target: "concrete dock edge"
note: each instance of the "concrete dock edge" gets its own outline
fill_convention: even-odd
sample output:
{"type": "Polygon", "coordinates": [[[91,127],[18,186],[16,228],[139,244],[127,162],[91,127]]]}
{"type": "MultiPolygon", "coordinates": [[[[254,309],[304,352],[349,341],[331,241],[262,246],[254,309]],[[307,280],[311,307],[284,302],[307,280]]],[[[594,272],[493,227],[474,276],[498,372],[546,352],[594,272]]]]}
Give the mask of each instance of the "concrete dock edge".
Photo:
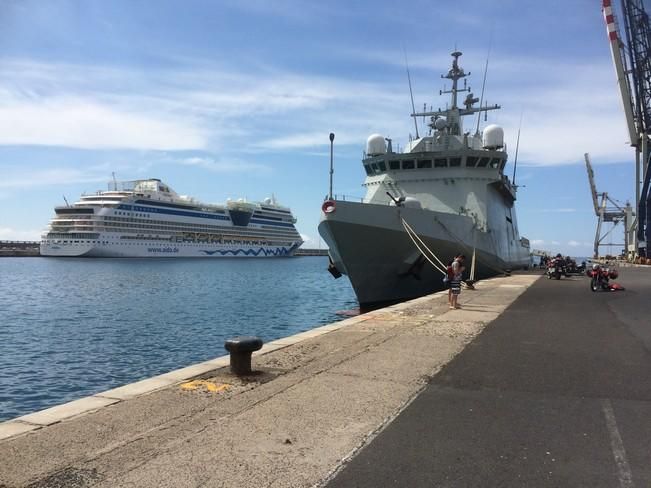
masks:
{"type": "Polygon", "coordinates": [[[315,486],[335,473],[344,460],[353,455],[398,415],[420,392],[428,380],[479,334],[491,322],[541,275],[519,275],[482,281],[476,291],[463,291],[460,310],[448,310],[445,291],[333,323],[271,342],[253,355],[253,366],[261,375],[242,381],[230,375],[228,355],[0,423],[0,456],[23,452],[19,463],[29,463],[30,458],[49,458],[29,471],[15,467],[0,472],[0,486],[22,486],[75,466],[93,467],[98,477],[93,486],[164,486],[165,476],[174,476],[174,486],[195,486],[196,477],[188,468],[189,456],[213,477],[228,473],[229,483],[262,486],[315,486]],[[226,387],[221,394],[179,392],[178,384],[198,378],[226,387]],[[130,463],[118,462],[120,449],[134,449],[134,442],[148,444],[139,451],[147,459],[130,463]],[[88,446],[65,449],[65,455],[57,455],[57,446],[66,445],[84,432],[99,432],[98,439],[86,439],[88,446]],[[270,483],[269,462],[285,478],[282,484],[270,483]],[[201,441],[194,432],[202,432],[209,436],[201,441]],[[114,447],[108,453],[106,443],[114,447]],[[218,448],[224,442],[229,448],[218,448]]]}

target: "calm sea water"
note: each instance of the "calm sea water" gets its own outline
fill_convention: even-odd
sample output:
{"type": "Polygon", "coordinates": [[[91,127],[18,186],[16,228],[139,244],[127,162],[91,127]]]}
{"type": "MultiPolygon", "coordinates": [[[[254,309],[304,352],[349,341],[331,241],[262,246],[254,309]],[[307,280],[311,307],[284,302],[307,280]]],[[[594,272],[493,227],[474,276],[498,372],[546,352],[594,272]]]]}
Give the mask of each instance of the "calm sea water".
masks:
{"type": "Polygon", "coordinates": [[[258,335],[266,342],[341,319],[337,311],[357,307],[357,302],[347,279],[334,280],[326,271],[327,257],[299,257],[285,259],[101,259],[47,258],[0,258],[0,421],[45,408],[226,354],[223,345],[225,339],[235,335],[258,335]]]}

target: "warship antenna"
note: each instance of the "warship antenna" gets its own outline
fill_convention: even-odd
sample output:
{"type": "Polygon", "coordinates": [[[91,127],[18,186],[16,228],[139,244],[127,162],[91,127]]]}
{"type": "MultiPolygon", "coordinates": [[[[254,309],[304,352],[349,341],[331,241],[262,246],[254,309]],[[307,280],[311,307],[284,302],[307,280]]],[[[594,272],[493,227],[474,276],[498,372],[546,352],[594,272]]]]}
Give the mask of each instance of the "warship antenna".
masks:
{"type": "Polygon", "coordinates": [[[115,175],[115,172],[112,172],[112,176],[114,187],[114,191],[117,191],[117,183],[115,175]]]}
{"type": "MultiPolygon", "coordinates": [[[[481,94],[479,104],[480,109],[483,103],[487,73],[492,45],[492,28],[491,30],[487,56],[485,64],[482,86],[481,94]]],[[[479,132],[479,128],[481,119],[481,111],[478,112],[478,117],[476,130],[476,134],[480,133],[479,132]]],[[[487,114],[487,112],[484,113],[487,114]]]]}
{"type": "MultiPolygon", "coordinates": [[[[408,80],[410,94],[412,110],[412,114],[416,114],[413,94],[409,68],[408,65],[406,50],[403,49],[405,60],[406,69],[408,80]]],[[[418,128],[418,123],[416,118],[414,115],[414,120],[416,135],[416,139],[420,138],[419,137],[418,128]]]]}
{"type": "Polygon", "coordinates": [[[516,186],[516,176],[517,162],[519,146],[521,128],[522,124],[523,112],[521,112],[520,121],[520,122],[517,135],[516,148],[514,161],[513,178],[512,177],[513,182],[513,186],[516,186]]]}
{"type": "Polygon", "coordinates": [[[334,132],[329,134],[330,146],[330,170],[329,175],[330,173],[329,190],[329,199],[332,200],[333,195],[332,191],[333,183],[333,172],[334,174],[333,165],[333,143],[335,136],[334,132]]]}

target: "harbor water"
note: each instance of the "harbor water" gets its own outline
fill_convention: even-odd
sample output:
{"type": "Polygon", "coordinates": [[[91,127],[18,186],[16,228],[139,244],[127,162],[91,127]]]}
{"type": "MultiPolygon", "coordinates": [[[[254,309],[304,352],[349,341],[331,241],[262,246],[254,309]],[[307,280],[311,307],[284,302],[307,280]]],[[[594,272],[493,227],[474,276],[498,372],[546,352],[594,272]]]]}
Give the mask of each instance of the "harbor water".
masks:
{"type": "Polygon", "coordinates": [[[0,421],[8,419],[226,354],[223,345],[225,339],[235,335],[258,335],[266,342],[341,319],[336,312],[357,307],[357,302],[347,279],[334,280],[327,272],[328,257],[297,257],[282,259],[90,259],[76,258],[0,258],[0,421]]]}

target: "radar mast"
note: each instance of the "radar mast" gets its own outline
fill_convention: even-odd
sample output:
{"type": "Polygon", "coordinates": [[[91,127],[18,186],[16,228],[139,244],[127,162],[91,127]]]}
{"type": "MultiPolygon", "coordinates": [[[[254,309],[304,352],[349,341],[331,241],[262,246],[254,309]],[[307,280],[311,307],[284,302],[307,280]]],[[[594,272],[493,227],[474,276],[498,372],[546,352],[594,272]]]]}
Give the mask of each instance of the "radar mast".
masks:
{"type": "Polygon", "coordinates": [[[459,88],[459,80],[471,74],[469,71],[467,75],[459,65],[459,57],[463,55],[461,51],[456,51],[450,54],[454,58],[450,69],[446,75],[441,75],[441,78],[452,80],[452,88],[449,90],[440,90],[439,94],[451,94],[451,99],[450,108],[445,110],[427,111],[411,114],[412,117],[430,117],[429,127],[433,130],[438,129],[435,125],[436,120],[442,117],[445,117],[449,134],[454,135],[462,135],[462,130],[461,117],[491,110],[501,109],[500,105],[473,107],[473,105],[480,101],[472,93],[465,80],[463,88],[459,88]],[[462,92],[467,92],[469,93],[464,102],[465,108],[458,108],[458,94],[462,92]]]}

